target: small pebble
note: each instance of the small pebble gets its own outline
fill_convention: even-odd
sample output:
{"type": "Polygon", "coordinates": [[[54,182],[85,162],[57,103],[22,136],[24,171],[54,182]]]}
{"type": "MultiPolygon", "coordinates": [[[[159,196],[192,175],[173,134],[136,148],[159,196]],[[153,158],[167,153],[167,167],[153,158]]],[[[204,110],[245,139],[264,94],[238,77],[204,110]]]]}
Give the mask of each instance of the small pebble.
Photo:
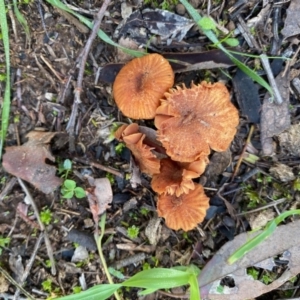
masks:
{"type": "Polygon", "coordinates": [[[189,2],[194,8],[198,8],[201,2],[201,0],[190,0],[189,2]]]}
{"type": "Polygon", "coordinates": [[[227,26],[226,26],[229,31],[233,31],[237,28],[236,27],[233,21],[230,21],[227,26]]]}
{"type": "Polygon", "coordinates": [[[186,10],[183,4],[177,4],[176,7],[176,11],[178,15],[182,15],[183,16],[185,14],[186,10]]]}

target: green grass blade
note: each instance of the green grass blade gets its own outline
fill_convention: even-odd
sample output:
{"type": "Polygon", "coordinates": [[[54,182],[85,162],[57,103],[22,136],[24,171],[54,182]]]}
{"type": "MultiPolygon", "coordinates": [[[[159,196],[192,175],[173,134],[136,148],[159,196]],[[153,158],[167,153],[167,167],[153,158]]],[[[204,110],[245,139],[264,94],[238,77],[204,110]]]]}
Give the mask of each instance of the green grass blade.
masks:
{"type": "Polygon", "coordinates": [[[201,300],[200,289],[199,290],[198,280],[196,276],[191,275],[190,278],[189,282],[190,288],[190,300],[201,300]]]}
{"type": "Polygon", "coordinates": [[[255,237],[251,239],[246,243],[235,251],[228,259],[228,264],[232,264],[241,258],[247,253],[257,246],[266,239],[274,232],[278,225],[288,217],[292,215],[299,214],[300,214],[300,210],[291,210],[285,212],[281,214],[273,220],[268,223],[263,231],[255,237]]]}
{"type": "Polygon", "coordinates": [[[239,68],[251,78],[256,82],[262,86],[267,89],[271,96],[273,96],[273,91],[269,84],[261,77],[255,72],[248,67],[232,55],[220,42],[215,34],[212,30],[205,30],[200,26],[199,22],[202,18],[196,10],[185,0],[180,0],[180,1],[185,7],[192,18],[197,24],[200,28],[202,32],[206,35],[208,39],[227,55],[237,66],[239,68]]]}
{"type": "Polygon", "coordinates": [[[28,24],[26,20],[22,14],[19,10],[18,6],[17,5],[17,0],[13,0],[14,13],[17,18],[17,19],[23,28],[25,32],[28,41],[30,44],[30,32],[28,24]]]}
{"type": "Polygon", "coordinates": [[[79,293],[57,298],[54,299],[59,300],[84,300],[99,299],[104,300],[108,298],[113,295],[116,290],[121,287],[121,284],[100,284],[98,285],[93,287],[85,291],[79,293]]]}
{"type": "Polygon", "coordinates": [[[190,275],[188,272],[184,272],[173,269],[161,268],[155,268],[153,269],[145,270],[138,273],[122,283],[123,286],[133,287],[137,287],[149,289],[166,289],[184,285],[186,285],[189,283],[190,275]]]}
{"type": "MultiPolygon", "coordinates": [[[[145,53],[125,48],[116,43],[107,35],[100,28],[98,31],[98,37],[102,40],[108,44],[109,44],[120,49],[126,53],[135,57],[140,57],[145,55],[145,53]]],[[[47,2],[56,7],[67,12],[72,14],[76,17],[84,24],[90,28],[90,29],[93,28],[93,23],[87,18],[75,12],[68,8],[68,7],[58,0],[47,0],[47,2]]]]}
{"type": "Polygon", "coordinates": [[[11,95],[10,90],[10,66],[9,47],[9,43],[8,26],[7,22],[5,4],[4,0],[0,0],[0,24],[5,55],[6,73],[6,83],[5,87],[4,98],[2,106],[1,119],[0,142],[0,161],[2,157],[3,145],[4,145],[7,131],[9,122],[10,104],[10,99],[11,95]]]}

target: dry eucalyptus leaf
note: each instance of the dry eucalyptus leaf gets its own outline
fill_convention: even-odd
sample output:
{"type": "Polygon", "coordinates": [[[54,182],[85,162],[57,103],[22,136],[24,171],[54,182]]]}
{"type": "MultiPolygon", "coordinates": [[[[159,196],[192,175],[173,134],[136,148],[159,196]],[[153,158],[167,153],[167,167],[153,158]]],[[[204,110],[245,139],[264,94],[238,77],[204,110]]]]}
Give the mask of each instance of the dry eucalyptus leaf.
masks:
{"type": "Polygon", "coordinates": [[[298,1],[291,1],[289,7],[286,12],[287,16],[285,20],[284,28],[281,31],[285,39],[292,36],[300,34],[300,21],[299,17],[300,13],[300,2],[298,1]]]}
{"type": "Polygon", "coordinates": [[[92,187],[87,189],[86,192],[89,204],[93,217],[95,223],[98,224],[99,215],[100,215],[106,211],[106,209],[110,207],[109,205],[112,201],[113,197],[113,194],[110,182],[107,178],[100,178],[94,179],[90,177],[89,176],[89,181],[91,185],[94,185],[92,187]]]}
{"type": "Polygon", "coordinates": [[[194,24],[191,20],[180,16],[171,12],[159,9],[144,9],[142,12],[138,10],[132,13],[127,19],[122,21],[117,28],[114,34],[114,38],[118,38],[122,36],[128,36],[134,40],[139,44],[143,44],[146,45],[151,38],[153,42],[153,35],[159,36],[161,41],[165,43],[169,43],[173,40],[180,42],[185,36],[188,31],[194,24]]]}
{"type": "Polygon", "coordinates": [[[161,222],[162,219],[157,217],[153,217],[149,222],[145,230],[145,234],[147,237],[151,245],[156,245],[160,239],[161,235],[161,231],[162,227],[161,222]]]}
{"type": "Polygon", "coordinates": [[[28,182],[38,189],[46,194],[53,192],[62,183],[62,179],[55,176],[56,168],[46,163],[46,159],[53,161],[55,160],[49,149],[49,143],[56,134],[57,133],[49,132],[32,131],[27,136],[30,140],[21,146],[17,146],[7,147],[5,150],[6,152],[3,157],[3,166],[7,172],[28,182]]]}
{"type": "Polygon", "coordinates": [[[10,284],[2,274],[0,274],[0,293],[4,293],[8,291],[9,287],[10,284]]]}
{"type": "Polygon", "coordinates": [[[230,265],[227,262],[228,258],[251,238],[262,232],[260,231],[243,233],[234,238],[234,240],[227,243],[222,247],[206,265],[199,275],[198,280],[201,290],[201,297],[213,300],[242,300],[254,298],[277,288],[294,276],[300,273],[300,240],[296,238],[299,232],[300,220],[285,225],[279,226],[268,238],[248,253],[234,264],[230,265]],[[254,265],[268,258],[276,256],[287,250],[291,253],[287,269],[279,278],[268,285],[266,285],[250,276],[246,274],[246,268],[254,265]],[[217,288],[220,284],[221,279],[229,275],[234,281],[234,288],[226,288],[221,295],[217,288]]]}
{"type": "MultiPolygon", "coordinates": [[[[128,49],[134,50],[138,50],[139,49],[139,45],[132,39],[129,37],[121,37],[118,42],[119,45],[128,49]]],[[[117,61],[120,62],[124,63],[134,58],[132,55],[126,53],[119,48],[117,50],[117,61]]],[[[141,53],[143,50],[144,49],[140,49],[141,53]]]]}
{"type": "Polygon", "coordinates": [[[281,72],[275,79],[278,88],[284,102],[280,105],[278,105],[274,102],[275,101],[271,102],[269,93],[266,94],[264,100],[262,107],[261,118],[261,139],[263,155],[270,156],[274,153],[273,141],[272,137],[278,135],[285,130],[289,128],[291,123],[290,119],[289,102],[289,76],[287,71],[287,75],[283,77],[281,72]]]}

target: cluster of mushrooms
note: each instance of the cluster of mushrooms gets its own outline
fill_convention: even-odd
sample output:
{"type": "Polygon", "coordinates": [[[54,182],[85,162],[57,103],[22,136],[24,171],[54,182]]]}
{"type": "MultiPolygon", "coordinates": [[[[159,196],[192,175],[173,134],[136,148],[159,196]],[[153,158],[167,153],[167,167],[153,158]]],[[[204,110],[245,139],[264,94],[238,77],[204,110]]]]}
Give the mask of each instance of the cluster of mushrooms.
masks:
{"type": "Polygon", "coordinates": [[[203,187],[193,181],[205,171],[211,149],[215,151],[226,151],[234,137],[239,120],[238,111],[231,102],[229,92],[223,83],[219,82],[213,84],[204,82],[198,85],[192,84],[191,88],[187,88],[183,85],[172,88],[174,84],[174,73],[168,61],[162,56],[158,54],[150,54],[139,58],[135,58],[125,65],[118,74],[113,85],[113,92],[116,104],[124,115],[133,119],[154,119],[154,123],[157,130],[156,143],[152,142],[136,123],[119,127],[115,134],[116,139],[125,143],[132,153],[141,171],[152,177],[151,185],[153,190],[158,194],[157,207],[158,215],[164,218],[167,226],[172,229],[188,231],[196,227],[198,223],[202,222],[209,206],[209,198],[205,195],[203,187]]]}

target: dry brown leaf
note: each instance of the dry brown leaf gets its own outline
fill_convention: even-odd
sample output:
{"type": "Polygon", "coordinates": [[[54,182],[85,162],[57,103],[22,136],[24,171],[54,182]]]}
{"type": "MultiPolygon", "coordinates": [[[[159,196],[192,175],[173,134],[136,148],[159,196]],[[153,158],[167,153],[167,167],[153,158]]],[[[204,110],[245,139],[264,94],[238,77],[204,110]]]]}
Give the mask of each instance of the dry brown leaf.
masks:
{"type": "Polygon", "coordinates": [[[262,106],[261,121],[261,141],[264,155],[270,156],[274,153],[273,141],[272,137],[278,135],[285,130],[289,128],[291,123],[290,119],[289,100],[289,71],[286,76],[282,77],[282,72],[277,76],[275,80],[283,100],[283,104],[279,105],[274,102],[269,101],[270,96],[267,92],[262,106]]]}
{"type": "Polygon", "coordinates": [[[298,1],[291,1],[289,7],[286,11],[287,16],[285,20],[284,28],[281,31],[285,39],[292,36],[297,35],[300,33],[300,22],[299,18],[300,12],[300,2],[298,1]]]}
{"type": "Polygon", "coordinates": [[[93,217],[95,223],[98,224],[99,216],[100,215],[106,211],[106,209],[110,207],[109,205],[112,201],[113,197],[113,194],[109,180],[106,178],[100,178],[94,179],[91,177],[88,178],[90,185],[91,183],[92,187],[87,189],[86,192],[89,204],[93,217]]]}
{"type": "Polygon", "coordinates": [[[278,137],[281,149],[284,150],[284,153],[296,156],[300,156],[300,134],[299,136],[300,128],[300,124],[294,124],[287,130],[281,133],[278,137]]]}
{"type": "Polygon", "coordinates": [[[21,146],[14,146],[5,148],[6,152],[3,157],[3,166],[7,172],[28,182],[41,191],[47,194],[53,192],[62,183],[62,179],[55,176],[56,171],[55,167],[45,163],[46,159],[53,161],[55,160],[49,149],[49,143],[56,133],[50,132],[31,131],[27,136],[30,140],[21,146]]]}
{"type": "Polygon", "coordinates": [[[273,234],[251,251],[233,265],[229,265],[227,261],[230,255],[253,237],[262,232],[261,231],[239,234],[234,240],[227,243],[222,247],[206,265],[199,275],[198,280],[200,286],[202,299],[207,298],[211,300],[242,300],[254,298],[277,288],[293,277],[300,273],[300,254],[299,250],[300,244],[300,240],[296,238],[299,232],[300,220],[277,227],[273,234]],[[287,270],[276,280],[268,285],[266,285],[261,282],[246,274],[246,268],[252,266],[269,258],[280,254],[288,250],[290,257],[287,270]],[[220,280],[226,276],[230,276],[234,281],[235,286],[232,288],[225,288],[223,295],[217,292],[217,288],[220,284],[220,280]]]}

